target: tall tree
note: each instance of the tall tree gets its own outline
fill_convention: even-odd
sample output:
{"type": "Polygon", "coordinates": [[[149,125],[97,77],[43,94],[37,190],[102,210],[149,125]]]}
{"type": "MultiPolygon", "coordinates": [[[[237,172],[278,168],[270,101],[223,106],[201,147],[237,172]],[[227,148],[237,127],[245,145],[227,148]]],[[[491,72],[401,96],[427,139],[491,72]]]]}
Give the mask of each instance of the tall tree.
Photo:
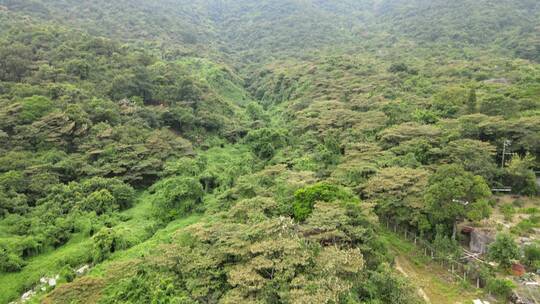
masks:
{"type": "Polygon", "coordinates": [[[464,170],[461,166],[453,164],[454,165],[444,165],[438,168],[436,172],[429,178],[429,185],[425,193],[424,197],[432,218],[435,224],[440,223],[448,226],[452,226],[452,236],[455,240],[457,228],[457,222],[465,217],[468,211],[474,203],[490,196],[490,190],[484,179],[480,176],[476,176],[471,173],[464,170]]]}

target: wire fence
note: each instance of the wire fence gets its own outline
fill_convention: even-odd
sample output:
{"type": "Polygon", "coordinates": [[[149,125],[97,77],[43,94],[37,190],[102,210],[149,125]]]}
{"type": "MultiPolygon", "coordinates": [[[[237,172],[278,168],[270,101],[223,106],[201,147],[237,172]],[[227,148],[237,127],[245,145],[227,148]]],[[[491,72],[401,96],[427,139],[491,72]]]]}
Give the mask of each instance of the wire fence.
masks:
{"type": "Polygon", "coordinates": [[[447,269],[448,273],[457,279],[469,282],[478,288],[484,288],[486,285],[486,277],[482,274],[481,267],[482,262],[478,261],[471,261],[467,260],[463,261],[454,257],[450,256],[445,252],[438,250],[428,241],[420,237],[417,232],[409,230],[406,226],[398,224],[390,219],[381,219],[388,230],[392,231],[396,234],[402,236],[416,245],[418,251],[436,263],[447,269]]]}
{"type": "MultiPolygon", "coordinates": [[[[435,248],[432,243],[420,237],[417,232],[411,230],[406,226],[398,223],[387,218],[382,218],[381,221],[389,231],[393,231],[397,235],[402,236],[416,245],[417,251],[443,267],[456,279],[469,282],[477,288],[482,288],[486,287],[488,275],[480,270],[483,268],[492,269],[491,265],[477,258],[465,259],[457,259],[435,248]]],[[[540,303],[540,288],[535,285],[524,285],[517,282],[517,287],[514,291],[515,295],[522,299],[527,299],[528,301],[522,303],[540,303]]]]}

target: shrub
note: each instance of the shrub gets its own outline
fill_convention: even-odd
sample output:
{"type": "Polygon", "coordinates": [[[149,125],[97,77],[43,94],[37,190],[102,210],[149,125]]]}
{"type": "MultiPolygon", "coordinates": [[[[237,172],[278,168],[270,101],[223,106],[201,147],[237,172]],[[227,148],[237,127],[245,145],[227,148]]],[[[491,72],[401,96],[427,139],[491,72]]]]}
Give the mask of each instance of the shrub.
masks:
{"type": "Polygon", "coordinates": [[[458,257],[460,253],[460,249],[459,245],[456,240],[449,237],[445,230],[444,225],[436,225],[436,234],[435,238],[433,242],[434,247],[437,249],[437,254],[441,257],[446,257],[451,256],[458,257]]]}
{"type": "Polygon", "coordinates": [[[131,207],[135,196],[135,192],[133,188],[127,184],[118,179],[114,178],[107,178],[95,177],[82,182],[81,185],[84,193],[89,194],[105,189],[109,192],[115,200],[121,210],[123,210],[131,207]]]}
{"type": "Polygon", "coordinates": [[[88,197],[81,201],[80,205],[82,210],[87,211],[94,211],[98,215],[111,212],[117,210],[119,206],[116,202],[116,200],[109,191],[105,189],[101,189],[101,190],[91,193],[88,197]]]}
{"type": "Polygon", "coordinates": [[[123,250],[131,247],[140,242],[133,234],[131,230],[127,229],[113,228],[107,228],[103,228],[94,235],[92,239],[93,241],[93,258],[94,262],[99,262],[104,260],[110,256],[113,253],[119,250],[123,250]]]}
{"type": "Polygon", "coordinates": [[[487,281],[486,289],[491,293],[501,297],[504,297],[505,299],[510,297],[512,293],[512,289],[516,287],[515,286],[513,282],[506,279],[492,278],[487,281]]]}
{"type": "Polygon", "coordinates": [[[512,221],[513,217],[516,212],[515,209],[512,204],[505,204],[500,207],[500,210],[503,215],[505,220],[508,221],[512,221]]]}
{"type": "Polygon", "coordinates": [[[197,179],[190,177],[174,177],[170,178],[167,178],[160,181],[151,187],[150,191],[153,192],[152,198],[152,202],[155,216],[164,221],[169,221],[179,217],[187,215],[195,209],[197,205],[201,204],[204,192],[201,184],[197,179]]]}
{"type": "Polygon", "coordinates": [[[7,248],[1,245],[0,250],[0,273],[3,272],[15,272],[19,271],[24,267],[25,263],[25,262],[21,257],[16,254],[12,252],[7,248]]]}
{"type": "Polygon", "coordinates": [[[467,217],[471,220],[477,222],[483,219],[488,218],[490,217],[491,213],[491,208],[488,201],[484,199],[476,202],[471,205],[470,209],[467,213],[467,217]]]}
{"type": "Polygon", "coordinates": [[[19,119],[24,123],[30,123],[38,119],[43,116],[54,108],[54,104],[49,98],[42,96],[33,96],[24,99],[21,104],[22,108],[21,112],[19,114],[19,119]]]}
{"type": "Polygon", "coordinates": [[[518,246],[510,235],[506,234],[498,234],[495,241],[489,246],[488,251],[488,257],[492,260],[497,262],[503,267],[509,267],[512,261],[520,258],[520,251],[518,246]]]}
{"type": "Polygon", "coordinates": [[[536,216],[533,216],[528,219],[525,219],[520,222],[515,226],[511,228],[511,232],[520,235],[531,233],[535,230],[533,229],[538,227],[540,222],[540,217],[536,216]]]}
{"type": "Polygon", "coordinates": [[[267,160],[271,159],[274,155],[276,150],[277,149],[285,145],[286,138],[284,130],[278,130],[267,128],[263,128],[261,129],[253,130],[248,133],[245,140],[250,146],[255,155],[262,159],[267,160]]]}
{"type": "Polygon", "coordinates": [[[524,248],[524,264],[530,267],[531,267],[535,268],[540,266],[540,245],[536,244],[530,244],[524,248]]]}

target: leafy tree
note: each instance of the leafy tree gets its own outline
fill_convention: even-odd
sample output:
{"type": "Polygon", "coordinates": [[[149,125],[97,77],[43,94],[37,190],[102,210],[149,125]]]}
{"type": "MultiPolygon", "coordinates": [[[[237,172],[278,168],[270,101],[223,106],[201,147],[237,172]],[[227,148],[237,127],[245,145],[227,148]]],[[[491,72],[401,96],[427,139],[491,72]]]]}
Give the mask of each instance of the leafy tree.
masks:
{"type": "Polygon", "coordinates": [[[53,109],[54,105],[52,101],[48,98],[43,96],[34,96],[23,99],[20,104],[14,104],[17,117],[21,123],[29,123],[33,122],[42,117],[53,109]]]}
{"type": "Polygon", "coordinates": [[[92,238],[93,246],[92,251],[92,255],[94,262],[100,262],[104,260],[108,257],[113,253],[120,250],[124,250],[136,244],[137,240],[133,236],[131,231],[124,229],[102,227],[92,238]]]}
{"type": "Polygon", "coordinates": [[[444,154],[448,155],[448,160],[455,163],[459,164],[464,167],[464,169],[475,174],[483,177],[487,180],[491,180],[495,176],[497,169],[493,158],[496,148],[490,144],[481,141],[468,139],[460,139],[449,143],[444,147],[443,152],[444,154]]]}
{"type": "Polygon", "coordinates": [[[285,145],[285,134],[281,130],[277,130],[268,128],[261,128],[263,129],[254,130],[249,132],[246,137],[246,141],[252,148],[254,152],[258,157],[262,159],[267,160],[271,159],[274,155],[277,149],[285,145]]]}
{"type": "Polygon", "coordinates": [[[425,192],[424,198],[428,207],[429,212],[434,222],[444,224],[448,227],[453,226],[453,230],[452,237],[456,238],[456,227],[457,221],[465,217],[470,206],[483,199],[488,198],[491,193],[488,186],[483,178],[466,171],[460,165],[444,165],[439,167],[435,173],[429,179],[429,185],[425,192]]]}
{"type": "Polygon", "coordinates": [[[104,189],[92,193],[86,198],[82,201],[80,205],[82,210],[87,211],[94,211],[98,216],[105,213],[109,213],[118,209],[119,207],[115,199],[108,190],[104,189]]]}
{"type": "Polygon", "coordinates": [[[392,218],[394,220],[405,222],[415,226],[419,225],[425,211],[422,194],[427,185],[428,177],[428,171],[421,169],[413,169],[394,167],[380,169],[363,187],[363,191],[367,197],[376,201],[377,205],[376,209],[379,216],[392,218]]]}
{"type": "Polygon", "coordinates": [[[113,80],[111,86],[110,95],[112,99],[117,100],[125,98],[138,97],[142,98],[143,101],[148,102],[152,100],[152,94],[153,84],[147,69],[143,67],[137,67],[130,73],[116,76],[113,80]]]}
{"type": "Polygon", "coordinates": [[[510,186],[512,187],[512,191],[520,194],[532,196],[538,193],[538,187],[536,183],[536,177],[532,169],[535,163],[535,159],[532,155],[528,154],[523,157],[516,155],[511,159],[506,169],[508,176],[506,177],[510,186]]]}
{"type": "Polygon", "coordinates": [[[404,63],[403,62],[399,63],[393,63],[388,69],[389,72],[394,73],[403,72],[407,72],[409,71],[409,67],[404,63]]]}
{"type": "Polygon", "coordinates": [[[429,125],[420,125],[416,123],[406,123],[399,125],[388,128],[384,130],[379,134],[381,143],[386,147],[390,147],[395,146],[402,142],[416,138],[423,137],[430,138],[434,138],[438,136],[440,132],[436,127],[429,125]]]}
{"type": "Polygon", "coordinates": [[[448,237],[448,233],[444,230],[447,228],[442,225],[437,225],[436,230],[435,237],[433,241],[433,245],[437,251],[438,257],[443,258],[449,258],[447,257],[455,258],[459,258],[461,251],[458,242],[454,239],[448,237]]]}
{"type": "Polygon", "coordinates": [[[30,47],[18,42],[8,44],[4,42],[0,50],[0,81],[19,81],[29,74],[32,64],[33,55],[30,47]]]}
{"type": "Polygon", "coordinates": [[[488,257],[492,260],[498,262],[501,266],[506,268],[510,266],[513,260],[519,260],[520,256],[520,250],[518,246],[515,242],[513,238],[508,234],[501,234],[503,233],[497,235],[496,239],[488,248],[488,257]]]}
{"type": "Polygon", "coordinates": [[[294,218],[300,221],[304,220],[311,214],[316,202],[330,202],[335,201],[352,202],[360,202],[353,194],[342,187],[326,183],[319,183],[298,190],[294,193],[293,212],[294,218]]]}
{"type": "Polygon", "coordinates": [[[165,221],[169,221],[179,217],[187,215],[191,212],[195,211],[202,202],[203,193],[203,188],[200,182],[196,179],[192,177],[174,177],[163,179],[154,185],[149,189],[152,193],[152,203],[155,216],[161,220],[165,221]]]}
{"type": "Polygon", "coordinates": [[[117,179],[95,177],[84,181],[81,183],[83,193],[92,196],[95,192],[97,197],[105,201],[114,201],[122,211],[132,206],[135,196],[134,189],[130,186],[117,179]]]}
{"type": "Polygon", "coordinates": [[[483,199],[484,200],[479,200],[471,205],[467,213],[467,218],[473,221],[477,222],[481,220],[489,218],[492,212],[492,208],[487,200],[483,199]]]}
{"type": "Polygon", "coordinates": [[[493,95],[481,100],[479,108],[480,113],[493,116],[497,115],[508,116],[512,114],[510,113],[515,113],[518,109],[518,105],[515,100],[505,96],[501,95],[493,95]]]}

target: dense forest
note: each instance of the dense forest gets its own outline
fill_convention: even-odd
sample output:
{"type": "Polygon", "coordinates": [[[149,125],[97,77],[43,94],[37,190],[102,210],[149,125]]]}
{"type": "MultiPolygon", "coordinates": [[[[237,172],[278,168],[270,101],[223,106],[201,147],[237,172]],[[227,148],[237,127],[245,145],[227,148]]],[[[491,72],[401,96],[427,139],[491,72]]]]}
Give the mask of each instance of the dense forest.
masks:
{"type": "Polygon", "coordinates": [[[466,294],[504,304],[519,284],[509,271],[522,264],[533,281],[540,266],[540,180],[536,176],[540,168],[540,3],[536,0],[347,0],[339,1],[317,0],[115,0],[0,0],[0,303],[394,303],[469,303],[466,294]],[[459,295],[428,300],[437,287],[423,296],[418,280],[397,262],[418,263],[385,225],[390,221],[428,242],[442,255],[460,257],[467,246],[461,227],[489,229],[494,238],[482,256],[482,291],[466,282],[447,282],[459,295]]]}

